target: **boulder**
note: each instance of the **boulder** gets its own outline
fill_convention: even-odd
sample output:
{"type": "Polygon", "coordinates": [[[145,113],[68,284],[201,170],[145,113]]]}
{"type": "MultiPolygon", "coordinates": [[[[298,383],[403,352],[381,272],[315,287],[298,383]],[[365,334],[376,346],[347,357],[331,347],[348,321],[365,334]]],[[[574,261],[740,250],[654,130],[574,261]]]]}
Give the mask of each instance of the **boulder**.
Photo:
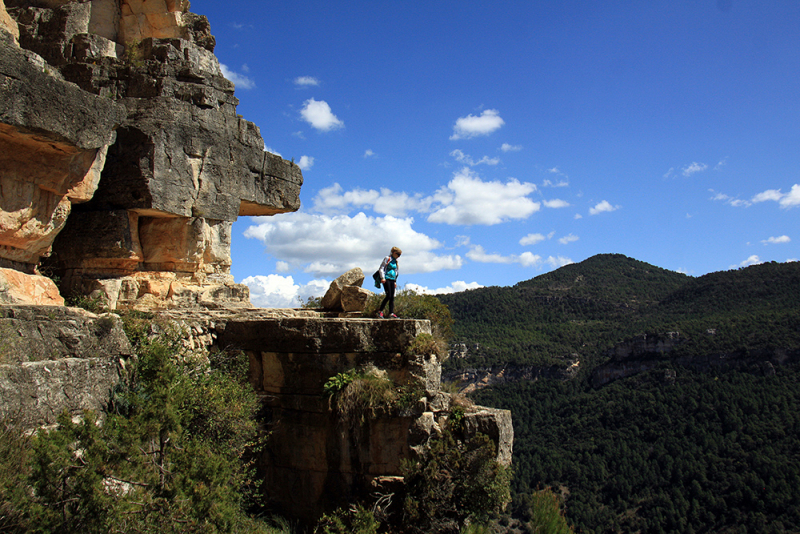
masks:
{"type": "Polygon", "coordinates": [[[356,267],[345,273],[340,276],[331,283],[326,293],[320,301],[320,306],[326,310],[342,310],[341,298],[344,287],[351,286],[361,287],[364,279],[364,275],[361,268],[356,267]]]}
{"type": "Polygon", "coordinates": [[[367,301],[373,294],[372,292],[361,287],[353,286],[345,286],[342,290],[341,296],[340,298],[341,306],[344,312],[362,312],[366,305],[367,301]]]}

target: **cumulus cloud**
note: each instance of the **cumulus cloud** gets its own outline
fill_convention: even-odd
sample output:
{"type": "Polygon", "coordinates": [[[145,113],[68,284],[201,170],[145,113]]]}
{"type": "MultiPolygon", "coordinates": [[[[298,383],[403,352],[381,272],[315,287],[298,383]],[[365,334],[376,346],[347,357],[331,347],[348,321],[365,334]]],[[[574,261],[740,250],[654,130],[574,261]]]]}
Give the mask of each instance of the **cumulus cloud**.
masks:
{"type": "Polygon", "coordinates": [[[504,152],[513,152],[520,151],[524,148],[520,145],[512,145],[507,143],[503,143],[501,146],[500,150],[504,152]]]}
{"type": "Polygon", "coordinates": [[[565,245],[575,241],[579,240],[579,237],[572,234],[563,237],[558,240],[560,244],[565,244],[565,245]]]}
{"type": "Polygon", "coordinates": [[[705,171],[708,167],[708,165],[704,163],[693,162],[682,169],[683,176],[688,177],[698,172],[705,171]]]}
{"type": "Polygon", "coordinates": [[[757,203],[767,201],[777,201],[782,209],[787,209],[800,206],[800,184],[794,184],[789,193],[783,193],[779,190],[772,189],[759,193],[752,198],[752,202],[757,203]]]}
{"type": "Polygon", "coordinates": [[[405,252],[401,265],[401,275],[461,268],[463,261],[459,255],[444,255],[436,252],[443,246],[439,241],[412,229],[413,218],[379,217],[369,217],[362,213],[351,216],[330,216],[296,212],[274,217],[253,217],[254,224],[245,230],[244,235],[262,242],[268,254],[296,269],[300,269],[316,277],[335,277],[355,267],[361,267],[365,273],[374,271],[383,257],[387,255],[391,246],[398,246],[405,252]]]}
{"type": "Polygon", "coordinates": [[[734,269],[746,267],[753,265],[757,265],[762,263],[758,255],[752,255],[737,265],[731,265],[728,269],[734,269]]]}
{"type": "Polygon", "coordinates": [[[363,157],[366,158],[370,157],[375,156],[374,152],[370,149],[367,149],[364,154],[363,157]]]}
{"type": "Polygon", "coordinates": [[[450,154],[450,156],[455,158],[459,162],[466,164],[470,166],[474,166],[482,164],[486,164],[491,166],[496,165],[500,163],[500,158],[490,158],[487,156],[485,156],[479,160],[474,160],[471,156],[464,154],[460,149],[454,149],[450,154]]]}
{"type": "Polygon", "coordinates": [[[463,281],[454,281],[450,286],[434,289],[430,289],[427,287],[414,284],[406,284],[404,287],[413,291],[419,294],[427,294],[431,295],[446,294],[450,294],[483,287],[485,287],[476,282],[467,283],[463,281]]]}
{"type": "Polygon", "coordinates": [[[543,201],[543,205],[548,208],[553,208],[555,209],[569,207],[570,205],[569,203],[563,200],[559,199],[554,199],[548,200],[543,201]]]}
{"type": "Polygon", "coordinates": [[[454,133],[450,138],[451,140],[466,139],[483,135],[488,135],[495,131],[504,125],[504,121],[499,115],[497,110],[492,109],[490,110],[484,110],[482,114],[478,116],[470,115],[458,119],[453,127],[454,133]]]}
{"type": "Polygon", "coordinates": [[[327,280],[314,280],[304,285],[295,284],[292,276],[264,275],[246,277],[241,283],[249,287],[251,301],[254,306],[269,308],[298,308],[301,302],[306,302],[309,297],[319,297],[324,295],[331,283],[327,280]]]}
{"type": "Polygon", "coordinates": [[[519,240],[519,245],[525,246],[534,245],[545,240],[547,237],[540,233],[532,233],[525,236],[519,240]]]}
{"type": "Polygon", "coordinates": [[[456,173],[454,177],[446,186],[441,188],[433,195],[434,205],[427,221],[455,225],[494,225],[510,219],[524,219],[541,209],[541,205],[526,196],[536,190],[536,185],[512,179],[505,183],[495,181],[485,182],[466,167],[456,173]]]}
{"type": "MultiPolygon", "coordinates": [[[[246,76],[233,71],[223,64],[220,64],[220,68],[222,73],[225,78],[234,83],[235,87],[238,89],[252,89],[256,86],[254,81],[246,76]]],[[[245,64],[244,71],[248,70],[245,64]]]]}
{"type": "Polygon", "coordinates": [[[470,249],[466,254],[467,258],[478,263],[490,263],[507,264],[518,263],[524,267],[534,266],[540,263],[542,259],[541,256],[533,254],[529,252],[524,252],[518,255],[511,255],[505,256],[498,254],[494,254],[486,253],[485,249],[479,245],[472,245],[470,249]]]}
{"type": "Polygon", "coordinates": [[[303,155],[297,163],[299,168],[304,171],[309,170],[313,166],[314,162],[314,158],[309,156],[303,155]]]}
{"type": "Polygon", "coordinates": [[[550,256],[544,261],[548,264],[555,269],[562,267],[566,265],[574,263],[572,260],[566,257],[560,256],[552,257],[554,256],[550,256]]]}
{"type": "Polygon", "coordinates": [[[301,87],[318,86],[320,85],[320,81],[316,78],[311,76],[300,76],[295,78],[293,82],[296,85],[301,87]]]}
{"type": "Polygon", "coordinates": [[[603,200],[592,208],[590,208],[589,213],[591,215],[596,215],[600,213],[607,212],[612,212],[622,207],[618,205],[613,207],[607,200],[603,200]]]}
{"type": "Polygon", "coordinates": [[[359,188],[345,192],[337,182],[330,186],[319,191],[313,200],[315,210],[328,214],[345,212],[354,209],[361,209],[368,208],[380,214],[399,217],[404,216],[411,211],[427,211],[433,201],[432,197],[423,198],[421,194],[411,195],[404,192],[394,192],[386,188],[365,190],[359,188]]]}
{"type": "Polygon", "coordinates": [[[790,237],[786,235],[784,235],[777,237],[770,237],[765,240],[760,241],[765,245],[772,244],[779,244],[792,242],[791,241],[790,237]]]}
{"type": "Polygon", "coordinates": [[[328,131],[344,127],[344,123],[333,114],[330,107],[326,101],[318,101],[312,98],[305,101],[304,105],[300,112],[302,118],[308,122],[311,126],[320,131],[328,131]]]}

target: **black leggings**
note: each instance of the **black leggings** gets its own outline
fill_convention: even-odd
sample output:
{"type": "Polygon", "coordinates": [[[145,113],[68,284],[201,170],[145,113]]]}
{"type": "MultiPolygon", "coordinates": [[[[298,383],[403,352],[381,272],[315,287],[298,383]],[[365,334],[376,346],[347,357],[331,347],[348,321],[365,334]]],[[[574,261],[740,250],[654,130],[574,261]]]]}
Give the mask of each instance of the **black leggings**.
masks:
{"type": "Polygon", "coordinates": [[[388,310],[389,314],[393,314],[394,304],[394,298],[396,285],[396,281],[387,279],[383,284],[386,295],[382,302],[380,308],[382,312],[388,301],[389,308],[388,310]]]}

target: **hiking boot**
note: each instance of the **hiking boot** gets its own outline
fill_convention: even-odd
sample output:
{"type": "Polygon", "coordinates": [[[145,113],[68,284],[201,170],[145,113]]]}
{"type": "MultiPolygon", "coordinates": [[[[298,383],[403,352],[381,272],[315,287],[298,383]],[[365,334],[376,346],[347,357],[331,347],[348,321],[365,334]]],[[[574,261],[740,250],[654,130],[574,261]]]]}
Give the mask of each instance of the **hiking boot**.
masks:
{"type": "Polygon", "coordinates": [[[388,317],[393,318],[398,318],[397,315],[396,315],[393,313],[388,317]]]}
{"type": "Polygon", "coordinates": [[[384,315],[382,311],[380,311],[378,315],[380,319],[381,318],[384,318],[384,315]]]}

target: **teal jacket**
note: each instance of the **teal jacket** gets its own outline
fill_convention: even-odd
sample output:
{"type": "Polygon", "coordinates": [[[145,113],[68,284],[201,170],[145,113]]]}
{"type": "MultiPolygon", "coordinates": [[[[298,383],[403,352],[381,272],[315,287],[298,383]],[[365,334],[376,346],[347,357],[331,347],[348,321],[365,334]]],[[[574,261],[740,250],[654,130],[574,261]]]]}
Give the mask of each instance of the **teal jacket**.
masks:
{"type": "Polygon", "coordinates": [[[381,279],[397,281],[396,280],[398,276],[398,271],[399,267],[396,259],[395,259],[390,255],[385,257],[380,265],[379,272],[381,276],[381,279]]]}

